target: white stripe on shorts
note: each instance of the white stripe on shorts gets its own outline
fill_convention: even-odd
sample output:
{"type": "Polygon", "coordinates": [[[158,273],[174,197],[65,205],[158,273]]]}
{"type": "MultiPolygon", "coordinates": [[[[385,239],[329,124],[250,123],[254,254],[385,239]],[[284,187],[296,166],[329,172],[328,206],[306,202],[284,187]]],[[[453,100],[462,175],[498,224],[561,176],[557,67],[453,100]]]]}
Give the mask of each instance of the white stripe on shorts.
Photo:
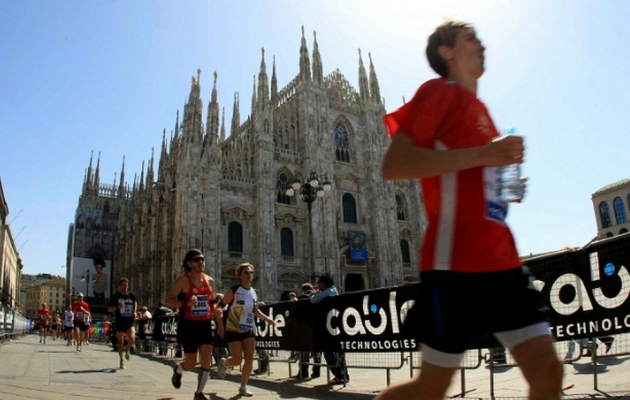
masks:
{"type": "Polygon", "coordinates": [[[510,351],[520,344],[530,339],[535,337],[549,335],[549,322],[540,322],[538,323],[521,328],[513,330],[494,333],[494,335],[501,343],[505,347],[510,351]]]}
{"type": "MultiPolygon", "coordinates": [[[[520,344],[532,338],[540,336],[550,335],[548,322],[541,322],[514,330],[499,332],[493,334],[505,348],[511,351],[520,344]]],[[[422,360],[434,365],[446,368],[458,368],[462,362],[463,353],[448,353],[437,350],[423,343],[421,344],[422,355],[422,360]]]]}

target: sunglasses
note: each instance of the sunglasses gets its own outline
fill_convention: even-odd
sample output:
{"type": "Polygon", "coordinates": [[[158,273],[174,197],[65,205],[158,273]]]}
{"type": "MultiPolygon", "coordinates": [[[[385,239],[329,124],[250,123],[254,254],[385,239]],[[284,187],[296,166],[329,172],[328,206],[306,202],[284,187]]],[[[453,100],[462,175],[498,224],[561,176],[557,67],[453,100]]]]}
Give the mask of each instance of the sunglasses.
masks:
{"type": "Polygon", "coordinates": [[[246,274],[254,274],[254,271],[252,271],[246,270],[248,271],[244,271],[241,273],[246,274]]]}
{"type": "Polygon", "coordinates": [[[191,261],[196,262],[204,262],[205,260],[205,258],[201,257],[195,257],[191,259],[191,261]]]}

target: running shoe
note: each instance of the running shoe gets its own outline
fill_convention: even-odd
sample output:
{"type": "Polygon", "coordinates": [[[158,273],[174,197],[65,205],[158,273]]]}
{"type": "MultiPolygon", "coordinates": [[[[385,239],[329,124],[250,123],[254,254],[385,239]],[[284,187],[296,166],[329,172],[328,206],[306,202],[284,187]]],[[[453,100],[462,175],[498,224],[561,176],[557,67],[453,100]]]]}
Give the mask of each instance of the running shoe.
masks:
{"type": "Polygon", "coordinates": [[[249,397],[253,396],[253,392],[250,391],[247,386],[241,386],[239,389],[239,395],[249,397]]]}
{"type": "Polygon", "coordinates": [[[220,379],[224,379],[227,373],[226,359],[225,358],[221,358],[219,361],[217,370],[217,374],[220,379]]]}
{"type": "Polygon", "coordinates": [[[182,374],[177,373],[177,366],[176,364],[173,368],[173,373],[171,381],[173,386],[177,389],[178,389],[182,386],[181,385],[182,374]]]}
{"type": "Polygon", "coordinates": [[[128,348],[125,352],[125,356],[126,360],[130,360],[130,351],[128,348]]]}
{"type": "Polygon", "coordinates": [[[195,393],[194,398],[194,400],[209,400],[208,396],[207,398],[203,393],[195,393]]]}
{"type": "Polygon", "coordinates": [[[121,369],[125,369],[124,361],[122,360],[120,360],[119,368],[121,369]]]}

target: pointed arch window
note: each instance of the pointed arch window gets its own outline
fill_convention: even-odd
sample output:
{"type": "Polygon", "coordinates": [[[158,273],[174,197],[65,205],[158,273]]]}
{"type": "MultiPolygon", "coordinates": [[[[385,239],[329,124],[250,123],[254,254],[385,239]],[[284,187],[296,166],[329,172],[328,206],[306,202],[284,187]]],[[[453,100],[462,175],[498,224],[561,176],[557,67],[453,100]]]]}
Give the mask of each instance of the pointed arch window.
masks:
{"type": "Polygon", "coordinates": [[[403,221],[405,220],[405,216],[406,212],[405,205],[401,196],[397,195],[395,196],[396,204],[396,209],[397,219],[403,221]]]}
{"type": "Polygon", "coordinates": [[[404,239],[400,241],[400,245],[402,258],[402,262],[405,263],[409,264],[411,262],[410,255],[410,251],[409,242],[404,239]]]}
{"type": "Polygon", "coordinates": [[[352,223],[356,224],[358,220],[357,216],[356,201],[354,197],[349,193],[343,194],[342,200],[343,218],[343,222],[352,223]]]}
{"type": "Polygon", "coordinates": [[[350,162],[350,157],[348,136],[348,132],[345,126],[341,123],[337,123],[334,128],[334,135],[336,150],[336,160],[344,162],[350,162]]]}
{"type": "Polygon", "coordinates": [[[241,224],[237,222],[233,221],[228,226],[228,252],[243,253],[243,229],[241,224]]]}
{"type": "Polygon", "coordinates": [[[627,219],[624,205],[623,201],[620,197],[616,197],[613,201],[613,206],[615,214],[616,222],[617,224],[621,224],[627,222],[627,219]]]}
{"type": "Polygon", "coordinates": [[[286,195],[286,191],[289,187],[289,180],[286,174],[281,173],[278,175],[277,186],[277,203],[286,204],[291,204],[291,198],[286,195]]]}
{"type": "Polygon", "coordinates": [[[281,256],[293,257],[294,255],[293,232],[288,228],[282,228],[280,233],[281,239],[281,256]]]}
{"type": "Polygon", "coordinates": [[[602,228],[606,228],[612,226],[610,215],[609,207],[607,203],[605,202],[601,202],[599,206],[599,210],[601,222],[602,224],[602,228]]]}

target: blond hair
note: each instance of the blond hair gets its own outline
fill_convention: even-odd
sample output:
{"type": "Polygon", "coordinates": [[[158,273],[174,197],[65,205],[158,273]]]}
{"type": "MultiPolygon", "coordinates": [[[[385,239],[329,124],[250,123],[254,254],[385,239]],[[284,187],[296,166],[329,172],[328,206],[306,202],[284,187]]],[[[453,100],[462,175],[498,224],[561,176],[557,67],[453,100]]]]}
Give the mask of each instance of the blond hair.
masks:
{"type": "Polygon", "coordinates": [[[245,268],[250,267],[254,272],[255,268],[255,266],[248,262],[246,262],[238,265],[235,270],[236,275],[239,276],[242,274],[242,270],[245,268]]]}

